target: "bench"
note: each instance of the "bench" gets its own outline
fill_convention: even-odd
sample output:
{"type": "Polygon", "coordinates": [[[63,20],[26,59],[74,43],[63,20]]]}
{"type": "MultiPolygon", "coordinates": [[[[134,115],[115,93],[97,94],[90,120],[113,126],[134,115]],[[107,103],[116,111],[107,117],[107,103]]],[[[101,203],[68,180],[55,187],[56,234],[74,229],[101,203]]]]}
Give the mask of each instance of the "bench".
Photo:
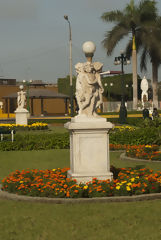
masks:
{"type": "Polygon", "coordinates": [[[15,130],[6,130],[2,127],[0,127],[0,138],[2,142],[4,138],[3,135],[7,134],[11,134],[11,140],[13,143],[14,139],[15,130]]]}

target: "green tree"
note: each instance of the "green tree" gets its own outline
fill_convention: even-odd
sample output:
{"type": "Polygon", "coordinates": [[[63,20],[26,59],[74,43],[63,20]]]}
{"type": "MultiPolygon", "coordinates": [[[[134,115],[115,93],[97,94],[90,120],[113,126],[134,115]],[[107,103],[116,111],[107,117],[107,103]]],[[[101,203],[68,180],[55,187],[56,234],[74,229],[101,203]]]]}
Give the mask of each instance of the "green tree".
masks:
{"type": "Polygon", "coordinates": [[[156,3],[149,0],[143,0],[137,5],[134,4],[134,0],[129,1],[131,3],[126,5],[125,9],[122,11],[118,10],[114,11],[106,12],[101,16],[102,20],[106,22],[113,22],[115,25],[112,29],[111,31],[107,31],[104,39],[102,42],[104,47],[107,51],[107,55],[111,55],[114,49],[119,42],[126,36],[131,35],[130,40],[128,46],[130,46],[132,51],[133,76],[133,108],[136,109],[137,107],[137,98],[138,100],[137,91],[137,54],[138,50],[137,48],[139,41],[143,39],[142,38],[138,38],[144,29],[144,26],[154,21],[157,17],[156,3]]]}
{"type": "Polygon", "coordinates": [[[143,69],[147,70],[147,60],[149,57],[152,64],[152,75],[153,95],[153,101],[154,107],[158,108],[158,70],[159,66],[161,63],[161,17],[157,17],[152,23],[147,25],[141,35],[141,45],[142,49],[141,60],[141,69],[143,69]]]}

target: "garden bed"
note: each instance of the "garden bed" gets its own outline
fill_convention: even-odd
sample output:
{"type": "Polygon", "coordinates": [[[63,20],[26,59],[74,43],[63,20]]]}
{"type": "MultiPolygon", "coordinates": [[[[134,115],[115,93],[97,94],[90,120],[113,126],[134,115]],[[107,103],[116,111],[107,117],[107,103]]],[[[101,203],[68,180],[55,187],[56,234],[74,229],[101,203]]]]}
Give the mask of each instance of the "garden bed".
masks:
{"type": "Polygon", "coordinates": [[[144,159],[132,157],[127,157],[125,152],[123,152],[122,154],[121,152],[120,159],[123,160],[129,160],[136,161],[140,162],[138,161],[142,162],[146,162],[149,163],[147,162],[156,163],[161,163],[161,161],[159,160],[152,160],[152,161],[148,159],[144,159]]]}
{"type": "Polygon", "coordinates": [[[126,145],[126,156],[131,158],[140,159],[150,160],[155,161],[155,160],[160,161],[161,161],[161,151],[159,149],[161,148],[157,145],[136,145],[132,146],[128,145],[127,147],[126,145]]]}
{"type": "Polygon", "coordinates": [[[40,122],[36,122],[31,124],[26,125],[14,124],[6,124],[0,123],[0,127],[4,129],[6,131],[16,130],[15,131],[21,130],[25,131],[23,130],[44,130],[48,129],[48,125],[49,124],[40,122]]]}
{"type": "Polygon", "coordinates": [[[23,195],[35,197],[60,198],[92,198],[103,197],[126,196],[130,196],[155,193],[161,193],[161,172],[159,171],[155,173],[151,169],[145,168],[140,169],[132,168],[119,168],[111,167],[111,171],[113,172],[114,178],[112,181],[108,180],[99,180],[95,178],[91,181],[85,184],[81,183],[79,184],[74,180],[67,178],[67,172],[68,168],[48,170],[37,170],[39,169],[16,171],[12,173],[2,181],[2,190],[11,193],[15,193],[19,195],[23,195]]]}
{"type": "Polygon", "coordinates": [[[16,194],[10,193],[3,191],[0,190],[0,199],[6,199],[16,201],[35,202],[45,203],[62,204],[72,204],[79,203],[77,204],[84,203],[97,203],[116,202],[134,202],[141,201],[154,200],[161,199],[161,193],[147,194],[138,195],[128,196],[109,197],[105,197],[89,198],[57,198],[39,197],[34,197],[22,195],[18,195],[16,194]]]}

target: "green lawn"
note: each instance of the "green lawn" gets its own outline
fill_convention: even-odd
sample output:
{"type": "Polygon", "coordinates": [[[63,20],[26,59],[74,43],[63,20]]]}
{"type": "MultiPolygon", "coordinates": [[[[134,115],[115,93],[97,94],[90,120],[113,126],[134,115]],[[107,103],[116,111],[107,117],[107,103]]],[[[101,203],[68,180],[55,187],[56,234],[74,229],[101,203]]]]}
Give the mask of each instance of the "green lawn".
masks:
{"type": "MultiPolygon", "coordinates": [[[[93,240],[157,240],[161,239],[161,200],[139,202],[123,203],[96,203],[68,204],[70,205],[62,204],[31,203],[25,202],[19,202],[7,200],[0,200],[0,239],[5,240],[64,240],[83,240],[81,239],[93,240]]],[[[36,168],[43,169],[69,166],[69,150],[50,150],[48,151],[12,152],[0,152],[0,177],[1,179],[16,169],[36,168]]],[[[148,166],[156,170],[161,170],[161,163],[148,163],[148,164],[136,162],[124,161],[119,160],[120,153],[111,153],[111,164],[118,167],[142,165],[143,167],[148,166]]]]}
{"type": "Polygon", "coordinates": [[[0,180],[1,180],[11,172],[16,170],[16,169],[20,170],[29,168],[46,169],[51,169],[60,167],[60,168],[69,166],[69,151],[68,149],[58,150],[54,149],[56,150],[33,151],[22,151],[0,152],[0,180]]]}

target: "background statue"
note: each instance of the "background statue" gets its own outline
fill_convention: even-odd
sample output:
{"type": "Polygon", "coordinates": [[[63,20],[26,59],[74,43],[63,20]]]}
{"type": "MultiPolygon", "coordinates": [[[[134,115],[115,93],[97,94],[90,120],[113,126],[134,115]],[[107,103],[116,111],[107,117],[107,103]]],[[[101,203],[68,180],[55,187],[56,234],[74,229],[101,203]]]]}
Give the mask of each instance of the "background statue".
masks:
{"type": "Polygon", "coordinates": [[[26,103],[26,92],[23,91],[23,87],[20,86],[21,92],[20,90],[17,94],[17,107],[22,109],[23,108],[25,107],[26,103]]]}
{"type": "Polygon", "coordinates": [[[141,87],[142,93],[141,98],[143,106],[145,102],[148,101],[148,82],[146,78],[145,79],[145,75],[141,82],[141,87]]]}
{"type": "Polygon", "coordinates": [[[79,112],[78,115],[84,115],[90,117],[97,117],[96,110],[102,103],[102,94],[104,90],[101,82],[101,78],[100,73],[102,70],[103,64],[99,62],[93,62],[92,64],[92,59],[93,53],[95,50],[95,45],[91,42],[87,42],[82,46],[85,46],[86,48],[85,50],[83,49],[86,54],[87,60],[87,62],[83,63],[77,63],[75,66],[76,71],[78,75],[77,74],[76,87],[76,97],[79,108],[79,112]],[[94,45],[93,49],[92,50],[90,49],[91,52],[87,54],[85,51],[88,51],[87,47],[87,43],[88,43],[90,47],[94,45]]]}

